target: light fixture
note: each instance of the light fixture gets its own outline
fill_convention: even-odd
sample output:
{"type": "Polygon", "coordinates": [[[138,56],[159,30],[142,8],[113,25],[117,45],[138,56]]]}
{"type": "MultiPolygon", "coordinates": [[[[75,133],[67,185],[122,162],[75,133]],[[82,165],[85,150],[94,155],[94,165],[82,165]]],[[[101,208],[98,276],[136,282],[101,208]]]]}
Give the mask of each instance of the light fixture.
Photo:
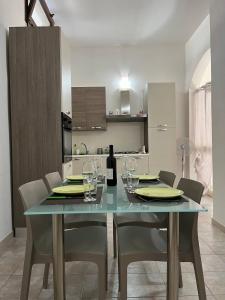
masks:
{"type": "Polygon", "coordinates": [[[120,82],[120,90],[122,91],[126,91],[130,90],[131,86],[130,81],[128,75],[124,76],[122,76],[120,82]]]}

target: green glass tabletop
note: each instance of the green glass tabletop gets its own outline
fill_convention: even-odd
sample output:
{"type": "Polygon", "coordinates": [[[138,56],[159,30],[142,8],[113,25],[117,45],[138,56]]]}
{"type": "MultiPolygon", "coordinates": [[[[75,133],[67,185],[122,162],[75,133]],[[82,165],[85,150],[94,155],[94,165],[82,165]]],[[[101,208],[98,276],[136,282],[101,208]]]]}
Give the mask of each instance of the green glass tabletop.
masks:
{"type": "MultiPolygon", "coordinates": [[[[42,215],[65,214],[100,213],[144,213],[153,212],[157,213],[182,212],[203,212],[208,210],[192,200],[184,197],[185,201],[164,201],[156,202],[148,201],[150,202],[131,203],[128,199],[122,180],[119,177],[117,186],[113,187],[109,187],[106,185],[103,186],[102,200],[100,204],[75,204],[53,205],[42,205],[40,204],[32,207],[25,212],[25,215],[42,215]]],[[[165,184],[160,183],[156,187],[165,187],[165,184]]]]}

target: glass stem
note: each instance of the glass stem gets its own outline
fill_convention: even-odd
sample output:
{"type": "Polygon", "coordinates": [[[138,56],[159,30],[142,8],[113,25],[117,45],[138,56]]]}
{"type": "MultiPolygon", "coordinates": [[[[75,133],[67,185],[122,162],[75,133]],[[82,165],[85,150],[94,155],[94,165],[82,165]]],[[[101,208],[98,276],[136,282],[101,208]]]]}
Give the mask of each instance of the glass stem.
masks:
{"type": "Polygon", "coordinates": [[[89,193],[88,197],[91,198],[91,184],[89,182],[89,193]]]}

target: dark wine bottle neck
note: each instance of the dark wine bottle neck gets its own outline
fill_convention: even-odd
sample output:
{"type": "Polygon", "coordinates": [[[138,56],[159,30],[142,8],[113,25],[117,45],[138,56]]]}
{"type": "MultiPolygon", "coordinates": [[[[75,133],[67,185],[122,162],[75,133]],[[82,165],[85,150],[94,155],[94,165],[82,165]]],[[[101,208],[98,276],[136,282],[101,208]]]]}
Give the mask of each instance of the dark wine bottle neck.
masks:
{"type": "Polygon", "coordinates": [[[113,156],[114,152],[113,151],[113,145],[110,145],[109,148],[109,155],[112,156],[113,156]]]}

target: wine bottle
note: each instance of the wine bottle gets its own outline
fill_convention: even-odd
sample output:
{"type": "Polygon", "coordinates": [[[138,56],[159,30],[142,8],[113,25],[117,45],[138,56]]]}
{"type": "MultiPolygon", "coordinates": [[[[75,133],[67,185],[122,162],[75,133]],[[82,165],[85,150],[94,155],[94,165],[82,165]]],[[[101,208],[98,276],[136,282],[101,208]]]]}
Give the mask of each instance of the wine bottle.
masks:
{"type": "Polygon", "coordinates": [[[107,165],[107,185],[109,186],[113,186],[117,185],[117,177],[116,162],[116,158],[114,156],[113,149],[113,145],[109,145],[109,156],[108,156],[106,161],[107,165]]]}

